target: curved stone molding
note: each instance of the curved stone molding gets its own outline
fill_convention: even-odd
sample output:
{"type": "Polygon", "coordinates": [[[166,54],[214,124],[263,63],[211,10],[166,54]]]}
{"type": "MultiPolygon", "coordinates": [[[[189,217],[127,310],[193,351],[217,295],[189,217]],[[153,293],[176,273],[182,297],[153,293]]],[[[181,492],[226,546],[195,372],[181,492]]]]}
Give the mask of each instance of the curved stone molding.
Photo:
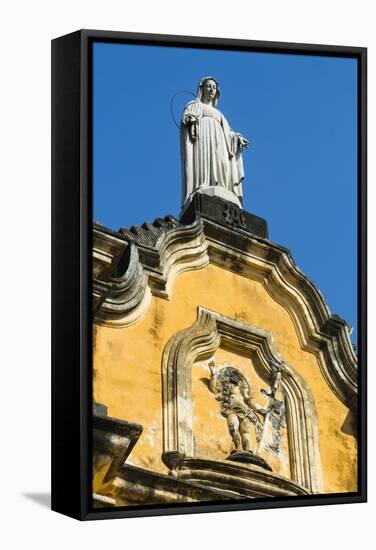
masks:
{"type": "Polygon", "coordinates": [[[146,266],[149,277],[149,284],[153,294],[154,294],[170,300],[175,279],[181,272],[204,268],[209,262],[209,258],[207,252],[208,244],[204,235],[202,222],[199,220],[188,226],[180,226],[162,234],[155,244],[155,249],[154,254],[157,260],[154,267],[152,262],[148,261],[151,255],[149,250],[142,250],[140,253],[141,259],[146,266]]]}
{"type": "Polygon", "coordinates": [[[199,306],[196,322],[190,327],[178,333],[171,338],[165,348],[162,361],[163,403],[164,461],[174,471],[185,457],[194,458],[194,449],[192,428],[193,410],[191,390],[191,370],[195,361],[207,359],[213,355],[219,346],[247,355],[252,360],[255,368],[266,381],[275,373],[276,364],[282,375],[281,380],[286,399],[288,431],[292,480],[314,493],[321,491],[321,469],[316,411],[312,395],[301,377],[288,365],[282,359],[276,348],[272,335],[266,331],[199,306]]]}
{"type": "MultiPolygon", "coordinates": [[[[117,277],[111,277],[108,290],[101,304],[101,308],[97,310],[96,317],[96,323],[117,327],[122,327],[130,325],[139,320],[147,310],[149,306],[151,298],[150,290],[148,287],[148,279],[142,265],[139,260],[139,254],[137,248],[134,243],[130,243],[126,251],[128,254],[128,264],[125,273],[117,277]]],[[[100,282],[94,280],[94,291],[97,289],[100,282]]]]}
{"type": "Polygon", "coordinates": [[[94,278],[93,287],[95,323],[122,328],[140,320],[147,310],[151,299],[151,294],[170,299],[175,279],[181,273],[188,270],[200,269],[208,264],[207,245],[201,222],[197,221],[189,226],[171,224],[157,235],[153,230],[150,236],[146,237],[150,224],[136,232],[139,241],[125,241],[125,236],[121,233],[110,232],[107,234],[95,227],[94,234],[94,243],[99,242],[99,246],[94,246],[94,275],[102,277],[108,276],[106,281],[94,278]],[[100,244],[106,251],[100,252],[100,244]],[[104,267],[100,267],[104,262],[104,267]]]}
{"type": "Polygon", "coordinates": [[[224,494],[228,493],[228,498],[248,498],[281,497],[310,495],[310,491],[300,485],[277,474],[265,470],[253,465],[235,463],[230,461],[221,461],[200,459],[184,458],[179,464],[178,474],[180,480],[198,483],[220,491],[224,494]]]}
{"type": "Polygon", "coordinates": [[[184,456],[194,456],[192,429],[192,422],[193,414],[191,394],[191,367],[195,360],[209,358],[220,345],[220,337],[216,328],[216,323],[213,317],[206,313],[201,307],[198,321],[191,327],[178,333],[170,339],[165,348],[162,361],[163,410],[164,442],[164,453],[176,452],[184,456]]]}
{"type": "Polygon", "coordinates": [[[94,285],[95,322],[115,326],[126,326],[139,320],[147,309],[151,293],[166,299],[171,297],[176,276],[184,271],[203,268],[210,262],[250,279],[259,281],[275,300],[287,310],[295,326],[302,348],[315,354],[318,360],[322,374],[331,389],[346,406],[352,409],[357,409],[357,358],[352,346],[346,321],[331,313],[319,290],[296,266],[288,249],[279,246],[240,229],[232,229],[199,217],[191,225],[185,225],[170,216],[150,224],[145,224],[140,228],[115,232],[98,225],[94,225],[94,285]]]}
{"type": "Polygon", "coordinates": [[[357,409],[357,358],[351,343],[348,324],[336,315],[332,315],[319,290],[299,269],[294,262],[288,249],[279,246],[260,238],[251,238],[244,232],[212,227],[211,223],[205,222],[205,231],[209,240],[209,262],[235,272],[247,278],[259,281],[275,300],[286,308],[294,323],[302,348],[315,354],[318,359],[323,376],[332,390],[342,402],[352,409],[357,409]]]}

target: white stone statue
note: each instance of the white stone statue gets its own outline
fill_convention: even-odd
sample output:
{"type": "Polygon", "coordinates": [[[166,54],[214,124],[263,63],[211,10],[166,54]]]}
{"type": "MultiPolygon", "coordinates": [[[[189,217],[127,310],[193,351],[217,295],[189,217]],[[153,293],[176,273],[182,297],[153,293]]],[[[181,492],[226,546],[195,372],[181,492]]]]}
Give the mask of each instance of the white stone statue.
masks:
{"type": "Polygon", "coordinates": [[[241,207],[243,202],[242,183],[244,176],[242,153],[249,143],[242,135],[233,131],[222,113],[216,108],[220,92],[219,85],[215,78],[209,76],[202,79],[199,84],[197,98],[186,105],[183,112],[181,124],[181,152],[183,185],[182,194],[183,209],[191,202],[193,195],[197,192],[218,196],[234,203],[241,207]]]}

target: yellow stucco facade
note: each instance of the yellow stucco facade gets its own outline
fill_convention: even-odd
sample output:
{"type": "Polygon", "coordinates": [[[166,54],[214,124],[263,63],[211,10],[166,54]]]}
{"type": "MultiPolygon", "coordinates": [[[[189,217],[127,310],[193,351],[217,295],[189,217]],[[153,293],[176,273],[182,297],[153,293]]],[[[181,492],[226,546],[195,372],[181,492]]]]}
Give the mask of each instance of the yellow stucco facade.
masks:
{"type": "MultiPolygon", "coordinates": [[[[351,492],[357,490],[357,444],[351,411],[335,394],[325,380],[316,354],[304,350],[292,317],[286,306],[279,304],[262,283],[211,263],[200,269],[186,271],[177,276],[168,299],[153,294],[150,304],[142,316],[129,326],[119,327],[107,326],[103,323],[94,325],[94,353],[93,358],[94,400],[107,406],[109,416],[141,424],[144,430],[126,462],[132,465],[167,474],[169,470],[162,461],[163,445],[163,416],[162,363],[163,353],[168,342],[176,333],[193,325],[197,318],[197,308],[201,306],[266,331],[272,335],[279,354],[301,377],[312,394],[317,416],[317,429],[323,493],[351,492]]],[[[225,419],[221,416],[218,403],[208,388],[208,362],[199,360],[192,367],[193,434],[196,457],[224,460],[231,450],[231,443],[225,419]]],[[[259,390],[268,386],[247,356],[220,346],[213,356],[217,364],[232,364],[248,378],[256,402],[262,406],[265,404],[259,390]]],[[[287,479],[290,475],[290,452],[287,434],[285,427],[281,433],[281,459],[269,458],[274,471],[287,479]]],[[[253,432],[251,441],[256,444],[253,432]]]]}

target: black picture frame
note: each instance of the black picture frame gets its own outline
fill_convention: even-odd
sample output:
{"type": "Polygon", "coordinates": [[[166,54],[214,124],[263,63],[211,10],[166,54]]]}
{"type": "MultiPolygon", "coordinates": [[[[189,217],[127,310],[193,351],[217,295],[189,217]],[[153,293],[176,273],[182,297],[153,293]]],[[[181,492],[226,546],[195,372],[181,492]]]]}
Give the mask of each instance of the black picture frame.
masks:
{"type": "Polygon", "coordinates": [[[367,395],[367,349],[366,328],[367,318],[366,267],[367,226],[366,215],[367,194],[366,185],[367,142],[367,48],[180,36],[173,36],[90,30],[81,30],[52,40],[52,509],[77,519],[86,520],[254,509],[363,502],[367,500],[367,395]],[[92,129],[91,113],[92,109],[91,84],[92,45],[94,41],[101,41],[150,45],[299,54],[308,55],[355,57],[358,63],[358,247],[359,393],[358,424],[359,434],[358,491],[354,493],[315,495],[305,497],[262,499],[223,503],[218,502],[170,505],[150,505],[123,508],[93,509],[91,503],[92,384],[91,367],[92,356],[91,303],[92,186],[92,153],[91,149],[92,129]]]}

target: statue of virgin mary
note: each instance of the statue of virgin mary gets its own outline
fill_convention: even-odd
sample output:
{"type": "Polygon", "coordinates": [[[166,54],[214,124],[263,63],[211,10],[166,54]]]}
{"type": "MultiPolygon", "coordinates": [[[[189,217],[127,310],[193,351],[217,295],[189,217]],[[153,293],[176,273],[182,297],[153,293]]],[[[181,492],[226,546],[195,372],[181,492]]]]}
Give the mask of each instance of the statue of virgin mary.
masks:
{"type": "Polygon", "coordinates": [[[183,112],[181,124],[181,152],[183,191],[182,195],[183,209],[191,202],[193,195],[197,192],[218,196],[234,203],[241,207],[243,203],[242,183],[244,176],[242,153],[249,143],[242,135],[233,131],[224,116],[217,108],[220,90],[217,80],[210,75],[201,79],[198,87],[197,98],[186,105],[183,112]]]}

